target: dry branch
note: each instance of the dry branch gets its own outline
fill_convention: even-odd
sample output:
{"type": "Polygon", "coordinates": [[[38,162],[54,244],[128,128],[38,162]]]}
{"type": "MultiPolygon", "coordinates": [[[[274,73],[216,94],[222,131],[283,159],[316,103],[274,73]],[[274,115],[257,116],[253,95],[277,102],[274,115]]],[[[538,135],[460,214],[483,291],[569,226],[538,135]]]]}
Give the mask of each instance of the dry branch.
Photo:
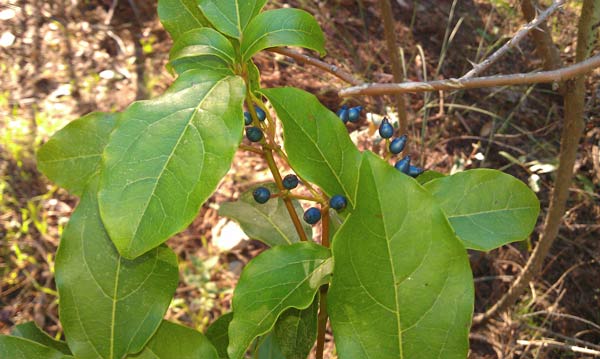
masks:
{"type": "Polygon", "coordinates": [[[538,83],[563,82],[577,76],[587,73],[600,66],[600,54],[589,59],[558,70],[495,76],[472,78],[463,80],[459,79],[453,79],[424,82],[410,82],[386,84],[376,83],[369,83],[344,89],[339,92],[340,96],[344,97],[364,95],[369,96],[375,96],[387,94],[406,93],[415,93],[424,92],[457,90],[490,87],[513,85],[520,85],[538,83]]]}
{"type": "MultiPolygon", "coordinates": [[[[544,222],[544,227],[537,245],[523,270],[504,296],[489,309],[485,313],[475,316],[472,324],[477,325],[484,323],[492,317],[510,307],[516,302],[532,280],[538,275],[554,241],[557,237],[565,210],[569,193],[577,151],[584,127],[585,78],[580,73],[577,78],[565,84],[564,105],[565,109],[563,130],[561,137],[561,147],[559,157],[559,164],[554,187],[551,197],[549,209],[544,222]]],[[[584,0],[578,27],[578,35],[576,55],[576,60],[581,61],[588,56],[590,39],[594,22],[595,7],[600,7],[600,0],[584,0]]],[[[596,55],[591,60],[600,56],[596,55]]]]}
{"type": "Polygon", "coordinates": [[[522,39],[533,29],[538,27],[540,24],[544,23],[547,18],[565,3],[565,0],[557,0],[547,9],[538,16],[532,21],[524,26],[506,43],[502,47],[496,51],[484,61],[474,66],[474,68],[461,77],[461,80],[476,77],[496,62],[511,49],[517,46],[522,39]]]}
{"type": "Polygon", "coordinates": [[[289,57],[295,60],[300,64],[304,64],[305,63],[316,67],[331,74],[348,83],[355,86],[361,84],[363,81],[358,80],[348,73],[341,69],[336,65],[330,64],[315,58],[301,53],[297,51],[280,47],[267,49],[268,51],[281,54],[289,57]]]}

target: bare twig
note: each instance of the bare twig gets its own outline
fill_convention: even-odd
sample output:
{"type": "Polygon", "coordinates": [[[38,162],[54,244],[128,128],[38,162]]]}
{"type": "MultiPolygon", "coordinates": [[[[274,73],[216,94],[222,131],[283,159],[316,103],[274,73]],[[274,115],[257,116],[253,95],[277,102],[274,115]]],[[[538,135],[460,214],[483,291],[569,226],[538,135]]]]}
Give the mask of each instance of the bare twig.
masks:
{"type": "Polygon", "coordinates": [[[473,78],[464,80],[458,79],[453,79],[424,82],[409,82],[388,84],[374,83],[369,83],[344,89],[339,92],[340,96],[345,97],[364,95],[369,96],[376,96],[385,94],[406,93],[412,93],[467,89],[539,83],[561,82],[583,74],[587,73],[600,66],[600,54],[586,60],[558,70],[495,76],[473,78]]]}
{"type": "Polygon", "coordinates": [[[524,26],[504,45],[485,60],[474,66],[472,70],[471,70],[461,77],[462,80],[475,77],[482,73],[503,56],[511,49],[517,46],[520,41],[533,29],[538,27],[540,24],[544,23],[547,18],[566,2],[564,0],[557,0],[547,9],[538,16],[532,21],[524,26]]]}
{"type": "Polygon", "coordinates": [[[581,347],[567,344],[557,341],[549,339],[545,339],[541,340],[517,340],[517,345],[528,346],[536,346],[541,347],[554,348],[571,351],[577,353],[587,354],[595,356],[600,357],[600,351],[595,350],[581,347]]]}
{"type": "MultiPolygon", "coordinates": [[[[531,32],[531,34],[535,42],[538,55],[542,58],[544,66],[543,67],[544,70],[554,70],[562,67],[563,65],[560,57],[560,53],[553,40],[547,25],[544,23],[540,23],[538,27],[531,32]]],[[[536,9],[537,7],[537,0],[521,0],[521,10],[527,22],[535,21],[537,13],[536,9]]]]}
{"type": "MultiPolygon", "coordinates": [[[[395,82],[399,83],[403,81],[404,79],[398,52],[396,33],[394,26],[393,12],[391,7],[390,0],[380,0],[380,6],[381,12],[384,22],[384,29],[387,45],[388,54],[389,54],[392,67],[392,71],[395,82]]],[[[402,134],[406,133],[408,128],[407,119],[406,107],[404,98],[402,94],[396,94],[395,97],[399,123],[399,133],[402,134]]]]}
{"type": "Polygon", "coordinates": [[[295,60],[300,64],[304,64],[305,63],[314,66],[331,74],[337,77],[345,82],[350,84],[354,86],[361,84],[363,82],[355,78],[350,74],[346,72],[337,66],[332,64],[330,64],[310,56],[288,48],[277,47],[268,49],[268,51],[281,54],[289,57],[295,60]]]}
{"type": "MultiPolygon", "coordinates": [[[[577,150],[584,127],[583,119],[585,90],[585,79],[580,73],[577,78],[566,83],[564,100],[565,112],[564,117],[565,121],[561,137],[561,148],[559,156],[559,164],[554,189],[551,197],[549,209],[544,223],[544,227],[537,245],[523,270],[504,296],[489,309],[485,313],[475,316],[472,324],[477,325],[484,323],[492,317],[505,310],[516,302],[528,285],[530,281],[538,275],[545,259],[558,233],[566,207],[570,187],[573,175],[573,168],[575,163],[577,150]]],[[[595,7],[600,6],[600,0],[584,0],[578,27],[578,35],[576,55],[576,61],[582,61],[588,54],[592,25],[594,21],[595,7]]]]}

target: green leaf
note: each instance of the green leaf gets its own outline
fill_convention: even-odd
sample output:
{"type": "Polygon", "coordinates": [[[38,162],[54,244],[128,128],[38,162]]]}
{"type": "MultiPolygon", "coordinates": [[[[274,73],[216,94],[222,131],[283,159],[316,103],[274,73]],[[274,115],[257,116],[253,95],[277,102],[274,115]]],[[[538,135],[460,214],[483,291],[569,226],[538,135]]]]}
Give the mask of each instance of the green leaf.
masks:
{"type": "Polygon", "coordinates": [[[302,10],[290,8],[284,8],[282,9],[272,10],[261,13],[252,20],[245,31],[241,44],[242,60],[245,62],[258,52],[267,48],[281,46],[298,46],[314,50],[323,55],[325,54],[324,41],[324,35],[319,25],[311,14],[302,10]]]}
{"type": "Polygon", "coordinates": [[[228,332],[229,324],[233,318],[233,314],[234,313],[230,312],[225,314],[220,317],[207,328],[206,337],[209,339],[216,349],[220,358],[227,359],[228,357],[227,353],[227,349],[229,342],[228,332]]]}
{"type": "Polygon", "coordinates": [[[181,35],[174,44],[170,52],[170,63],[178,73],[183,73],[178,67],[178,62],[190,63],[189,60],[201,64],[208,58],[209,61],[219,60],[223,62],[223,67],[232,66],[235,60],[235,52],[231,43],[227,38],[211,28],[202,28],[189,31],[181,35]]]}
{"type": "Polygon", "coordinates": [[[422,185],[431,181],[435,179],[445,177],[446,175],[442,173],[435,171],[431,170],[427,170],[416,178],[417,182],[422,185]]]}
{"type": "Polygon", "coordinates": [[[200,206],[213,192],[221,179],[229,169],[233,156],[242,137],[243,123],[242,104],[245,90],[242,78],[203,71],[190,70],[181,75],[165,94],[153,100],[134,103],[122,115],[122,123],[113,133],[104,153],[104,167],[99,195],[99,202],[102,219],[113,242],[121,254],[127,258],[134,258],[155,247],[186,227],[197,214],[200,206]]]}
{"type": "MultiPolygon", "coordinates": [[[[255,201],[252,194],[253,188],[242,194],[239,201],[222,203],[219,212],[220,215],[233,219],[238,222],[246,234],[251,238],[261,241],[270,246],[291,244],[300,241],[298,234],[282,199],[278,197],[274,198],[263,204],[260,204],[255,201]]],[[[303,210],[300,204],[296,199],[292,201],[297,214],[301,218],[303,214],[303,210]]],[[[312,238],[312,227],[303,222],[303,228],[308,238],[312,238]]],[[[277,192],[277,187],[273,184],[263,185],[270,189],[272,193],[277,192]]]]}
{"type": "Polygon", "coordinates": [[[157,331],[142,352],[136,355],[131,356],[128,358],[143,359],[170,359],[174,358],[181,359],[218,359],[219,357],[215,349],[208,339],[198,331],[164,320],[157,331]]]}
{"type": "Polygon", "coordinates": [[[37,326],[35,322],[31,321],[15,326],[11,333],[13,336],[20,337],[36,342],[40,344],[59,351],[70,356],[71,352],[66,342],[56,340],[51,337],[37,326]]]}
{"type": "Polygon", "coordinates": [[[302,310],[293,308],[287,310],[281,314],[276,323],[273,330],[273,334],[278,345],[285,359],[306,359],[315,343],[317,336],[317,318],[319,302],[319,297],[317,294],[310,307],[302,310]]]}
{"type": "Polygon", "coordinates": [[[80,195],[91,177],[97,176],[101,165],[102,154],[111,133],[116,125],[118,115],[98,112],[89,114],[70,123],[52,136],[50,140],[41,147],[37,155],[38,169],[54,182],[75,194],[80,195]]]}
{"type": "Polygon", "coordinates": [[[214,26],[218,30],[226,35],[239,39],[241,38],[248,23],[261,11],[267,0],[197,0],[198,5],[206,17],[214,26]]]}
{"type": "Polygon", "coordinates": [[[61,359],[74,358],[71,356],[65,355],[59,351],[28,339],[14,336],[8,336],[0,335],[0,358],[15,359],[61,359]]]}
{"type": "Polygon", "coordinates": [[[339,358],[441,359],[466,358],[468,349],[468,336],[474,300],[473,280],[466,251],[454,234],[443,213],[430,194],[409,177],[402,174],[372,153],[367,152],[361,165],[357,205],[335,237],[332,248],[335,265],[332,283],[329,290],[328,308],[339,358]]]}
{"type": "Polygon", "coordinates": [[[260,338],[260,344],[257,350],[257,359],[289,359],[283,354],[272,333],[270,333],[264,337],[260,338]]]}
{"type": "Polygon", "coordinates": [[[326,108],[310,93],[294,88],[275,88],[262,90],[263,94],[269,99],[283,125],[284,133],[284,145],[292,168],[305,179],[318,185],[330,196],[340,194],[347,197],[350,205],[354,207],[361,154],[352,142],[342,121],[332,112],[326,108]]]}
{"type": "Polygon", "coordinates": [[[210,26],[210,24],[198,7],[195,0],[158,0],[158,12],[159,18],[164,27],[170,34],[173,40],[177,40],[183,33],[195,29],[210,26]]]}
{"type": "Polygon", "coordinates": [[[132,261],[122,258],[116,250],[109,238],[100,219],[96,197],[96,184],[92,183],[83,195],[79,205],[73,214],[62,236],[56,259],[56,281],[60,298],[59,314],[69,346],[77,358],[122,358],[125,354],[139,352],[157,329],[170,302],[178,283],[178,269],[176,255],[165,246],[161,246],[132,261]]]}
{"type": "Polygon", "coordinates": [[[305,309],[312,303],[316,292],[321,285],[327,282],[331,273],[332,264],[329,249],[311,242],[301,242],[286,246],[279,246],[269,249],[250,261],[243,271],[234,293],[233,302],[234,317],[229,326],[229,343],[228,352],[231,359],[238,359],[242,357],[248,347],[256,337],[264,334],[270,331],[280,314],[289,308],[305,309]]]}
{"type": "Polygon", "coordinates": [[[496,170],[486,169],[477,169],[462,172],[426,183],[425,187],[436,199],[448,218],[455,232],[467,248],[488,251],[508,243],[525,239],[533,231],[540,209],[539,201],[533,191],[525,184],[512,176],[496,170]]]}

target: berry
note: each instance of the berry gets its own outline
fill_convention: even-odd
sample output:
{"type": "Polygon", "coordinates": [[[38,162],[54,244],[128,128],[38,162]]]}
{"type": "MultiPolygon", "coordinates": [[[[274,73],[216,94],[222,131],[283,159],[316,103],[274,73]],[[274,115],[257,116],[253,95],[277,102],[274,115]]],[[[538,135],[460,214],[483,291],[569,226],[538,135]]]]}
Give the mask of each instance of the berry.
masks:
{"type": "Polygon", "coordinates": [[[386,139],[392,137],[394,132],[394,129],[387,118],[384,118],[379,128],[379,133],[381,137],[386,139]]]}
{"type": "Polygon", "coordinates": [[[244,113],[244,117],[245,125],[247,126],[251,124],[252,122],[252,118],[249,112],[245,111],[244,113]]]}
{"type": "Polygon", "coordinates": [[[283,187],[289,190],[296,188],[298,185],[299,181],[297,176],[293,174],[287,174],[283,179],[283,187]]]}
{"type": "Polygon", "coordinates": [[[343,105],[337,113],[338,117],[344,122],[342,123],[347,123],[349,120],[349,114],[348,107],[345,105],[343,105]]]}
{"type": "Polygon", "coordinates": [[[397,154],[403,151],[405,147],[407,140],[407,135],[401,135],[403,136],[393,139],[389,145],[389,151],[393,154],[397,154]]]}
{"type": "Polygon", "coordinates": [[[253,197],[255,201],[261,204],[262,204],[266,203],[269,199],[271,195],[270,190],[264,187],[257,187],[253,192],[253,197]]]}
{"type": "Polygon", "coordinates": [[[264,121],[266,118],[266,114],[260,107],[256,106],[255,105],[255,110],[259,121],[264,121]]]}
{"type": "Polygon", "coordinates": [[[406,174],[408,174],[408,173],[410,166],[410,156],[407,155],[407,156],[396,162],[395,167],[398,170],[406,174]]]}
{"type": "Polygon", "coordinates": [[[246,137],[252,142],[256,142],[260,141],[263,137],[263,133],[261,129],[257,127],[248,127],[246,130],[246,137]]]}
{"type": "Polygon", "coordinates": [[[319,209],[314,207],[312,207],[305,211],[305,212],[303,216],[304,221],[307,223],[312,225],[318,222],[321,218],[321,213],[319,209]]]}
{"type": "Polygon", "coordinates": [[[343,210],[347,205],[347,198],[341,195],[334,195],[330,200],[329,204],[331,205],[329,206],[339,212],[343,210]]]}
{"type": "Polygon", "coordinates": [[[415,178],[417,177],[424,172],[424,169],[420,168],[421,167],[413,166],[411,165],[409,168],[408,173],[411,177],[415,178]]]}
{"type": "Polygon", "coordinates": [[[363,108],[362,106],[359,106],[351,108],[348,111],[348,120],[353,123],[358,121],[360,117],[360,113],[363,108]]]}

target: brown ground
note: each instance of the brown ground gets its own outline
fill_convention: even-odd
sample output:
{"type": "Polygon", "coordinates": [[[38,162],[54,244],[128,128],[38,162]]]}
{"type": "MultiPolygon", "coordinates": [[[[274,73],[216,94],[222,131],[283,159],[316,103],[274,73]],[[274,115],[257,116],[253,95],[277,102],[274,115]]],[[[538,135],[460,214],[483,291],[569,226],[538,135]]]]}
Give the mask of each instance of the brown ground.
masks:
{"type": "MultiPolygon", "coordinates": [[[[107,15],[112,0],[70,1],[8,0],[0,4],[0,35],[10,32],[16,36],[13,44],[0,47],[0,275],[0,333],[8,333],[13,325],[33,319],[53,335],[61,331],[57,318],[57,300],[53,278],[53,260],[60,233],[78,200],[52,184],[36,171],[32,154],[42,141],[69,121],[92,110],[121,110],[134,100],[158,95],[174,80],[164,68],[171,42],[155,17],[155,7],[144,1],[120,1],[112,19],[107,15]]],[[[545,338],[600,350],[600,204],[598,190],[600,182],[598,72],[588,82],[586,134],[580,147],[566,220],[540,277],[515,307],[483,328],[473,332],[471,358],[586,358],[567,350],[518,345],[517,340],[537,341],[545,338]]],[[[471,91],[453,94],[408,96],[414,157],[420,159],[425,166],[442,172],[483,166],[501,169],[528,182],[532,164],[556,164],[562,111],[561,99],[545,85],[471,91]],[[483,164],[473,156],[479,151],[487,155],[483,164]],[[431,108],[425,112],[422,105],[429,100],[431,108]],[[467,107],[449,109],[453,103],[467,107]]],[[[240,267],[264,247],[251,241],[227,252],[219,252],[211,243],[213,226],[219,221],[215,204],[237,197],[251,183],[266,179],[265,164],[257,157],[240,153],[230,174],[187,230],[168,241],[180,257],[181,283],[168,317],[203,330],[219,313],[226,312],[240,267]]],[[[376,0],[303,1],[288,1],[291,6],[303,8],[314,14],[326,33],[328,55],[325,59],[368,81],[391,82],[379,11],[376,0]]],[[[479,60],[519,28],[523,21],[512,1],[458,0],[449,30],[461,22],[445,56],[437,78],[458,77],[470,68],[469,61],[479,60]]],[[[452,0],[421,0],[415,10],[412,0],[393,1],[396,29],[405,55],[408,78],[415,81],[434,77],[448,23],[452,0]]],[[[539,233],[553,179],[553,172],[539,174],[542,212],[537,230],[529,242],[512,244],[486,254],[471,252],[471,261],[476,281],[476,312],[482,312],[503,294],[526,261],[539,233]]],[[[336,109],[342,103],[336,92],[346,84],[313,68],[299,66],[280,56],[265,54],[256,58],[263,75],[263,86],[296,86],[315,93],[329,108],[336,109]]],[[[578,7],[566,7],[552,22],[553,35],[567,64],[573,61],[578,7]]],[[[504,73],[535,70],[542,65],[529,38],[489,72],[504,73]]],[[[369,112],[382,113],[392,102],[386,98],[349,100],[351,104],[363,104],[369,112]]],[[[364,130],[369,125],[365,119],[357,127],[364,130]]],[[[278,7],[282,1],[273,1],[271,6],[278,7]]]]}

